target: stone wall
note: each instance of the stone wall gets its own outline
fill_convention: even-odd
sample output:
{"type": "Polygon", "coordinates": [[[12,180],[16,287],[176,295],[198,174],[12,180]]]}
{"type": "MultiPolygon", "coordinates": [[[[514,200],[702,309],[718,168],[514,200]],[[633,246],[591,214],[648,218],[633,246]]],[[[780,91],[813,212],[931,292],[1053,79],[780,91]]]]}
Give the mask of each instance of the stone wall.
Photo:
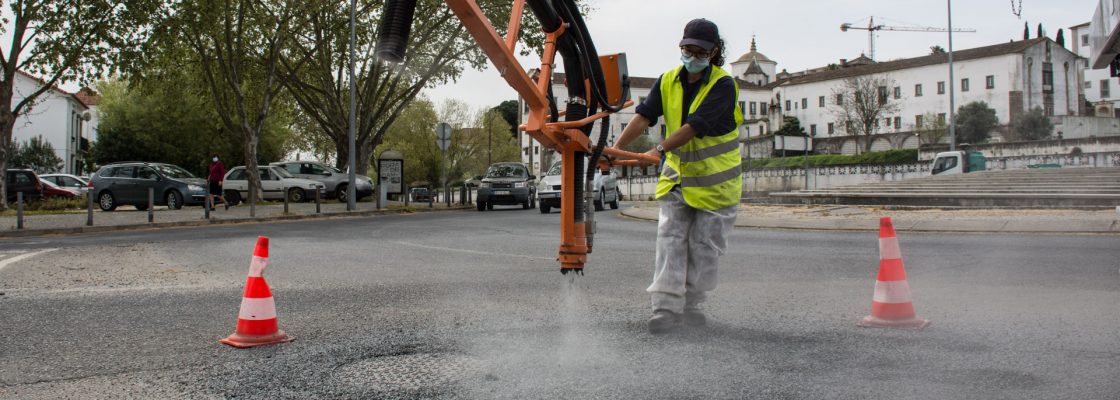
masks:
{"type": "Polygon", "coordinates": [[[1120,119],[1116,118],[1106,117],[1074,116],[1052,116],[1051,119],[1054,125],[1054,134],[1055,138],[1061,132],[1063,139],[1072,139],[1107,136],[1116,136],[1120,135],[1120,119]]]}

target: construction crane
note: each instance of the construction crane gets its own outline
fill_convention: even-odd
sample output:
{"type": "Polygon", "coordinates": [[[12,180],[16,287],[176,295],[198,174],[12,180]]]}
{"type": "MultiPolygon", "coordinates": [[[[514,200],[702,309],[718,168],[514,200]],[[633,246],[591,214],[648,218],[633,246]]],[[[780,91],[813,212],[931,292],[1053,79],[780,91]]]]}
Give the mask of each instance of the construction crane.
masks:
{"type": "MultiPolygon", "coordinates": [[[[857,26],[852,23],[843,23],[840,27],[841,31],[856,30],[864,30],[868,31],[869,51],[868,57],[875,60],[875,31],[883,30],[890,31],[927,32],[947,32],[951,30],[939,27],[917,26],[898,26],[876,25],[872,16],[869,20],[867,27],[857,26]]],[[[952,32],[960,32],[973,33],[977,30],[967,28],[951,29],[952,32]]]]}

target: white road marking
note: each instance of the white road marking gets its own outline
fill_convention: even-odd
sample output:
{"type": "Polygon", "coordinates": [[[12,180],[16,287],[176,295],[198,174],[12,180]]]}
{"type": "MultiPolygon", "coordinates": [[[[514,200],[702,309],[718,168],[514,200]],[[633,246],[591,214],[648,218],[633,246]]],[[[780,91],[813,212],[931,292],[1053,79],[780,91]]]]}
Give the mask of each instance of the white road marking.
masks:
{"type": "Polygon", "coordinates": [[[0,270],[2,270],[9,265],[22,260],[25,259],[52,251],[57,250],[56,248],[50,248],[39,251],[28,253],[21,254],[7,259],[0,260],[0,270]]]}
{"type": "Polygon", "coordinates": [[[414,243],[398,241],[389,241],[391,243],[428,249],[466,253],[493,256],[504,256],[526,258],[536,260],[551,260],[550,258],[544,257],[507,253],[488,252],[454,248],[434,246],[425,245],[414,243]]]}

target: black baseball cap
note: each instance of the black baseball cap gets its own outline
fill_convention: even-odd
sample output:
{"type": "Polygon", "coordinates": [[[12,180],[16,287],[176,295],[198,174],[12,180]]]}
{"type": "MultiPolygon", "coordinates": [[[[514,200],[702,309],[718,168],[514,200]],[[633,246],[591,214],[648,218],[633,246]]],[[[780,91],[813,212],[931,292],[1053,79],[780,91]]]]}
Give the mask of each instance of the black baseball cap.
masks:
{"type": "Polygon", "coordinates": [[[680,46],[690,45],[694,45],[702,48],[706,51],[710,51],[715,47],[719,40],[719,35],[717,26],[712,22],[706,19],[700,18],[692,20],[686,24],[680,46]]]}

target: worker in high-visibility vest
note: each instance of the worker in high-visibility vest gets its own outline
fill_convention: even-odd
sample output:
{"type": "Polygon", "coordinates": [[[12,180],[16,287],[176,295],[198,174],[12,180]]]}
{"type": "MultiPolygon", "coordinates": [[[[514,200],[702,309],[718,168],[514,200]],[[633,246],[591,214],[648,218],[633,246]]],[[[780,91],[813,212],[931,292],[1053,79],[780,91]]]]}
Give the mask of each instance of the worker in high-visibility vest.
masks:
{"type": "Polygon", "coordinates": [[[664,118],[666,133],[649,153],[662,156],[662,169],[656,192],[660,207],[653,283],[646,289],[651,297],[653,315],[649,321],[649,331],[656,334],[671,331],[683,325],[704,326],[707,320],[699,307],[708,292],[717,286],[718,257],[726,251],[726,239],[736,219],[742,184],[738,138],[738,128],[743,119],[738,104],[738,87],[732,76],[720,67],[724,62],[724,44],[714,23],[705,19],[694,19],[686,25],[680,45],[682,64],[661,75],[648,96],[636,109],[636,113],[614,146],[621,149],[645,132],[659,118],[664,118]]]}

